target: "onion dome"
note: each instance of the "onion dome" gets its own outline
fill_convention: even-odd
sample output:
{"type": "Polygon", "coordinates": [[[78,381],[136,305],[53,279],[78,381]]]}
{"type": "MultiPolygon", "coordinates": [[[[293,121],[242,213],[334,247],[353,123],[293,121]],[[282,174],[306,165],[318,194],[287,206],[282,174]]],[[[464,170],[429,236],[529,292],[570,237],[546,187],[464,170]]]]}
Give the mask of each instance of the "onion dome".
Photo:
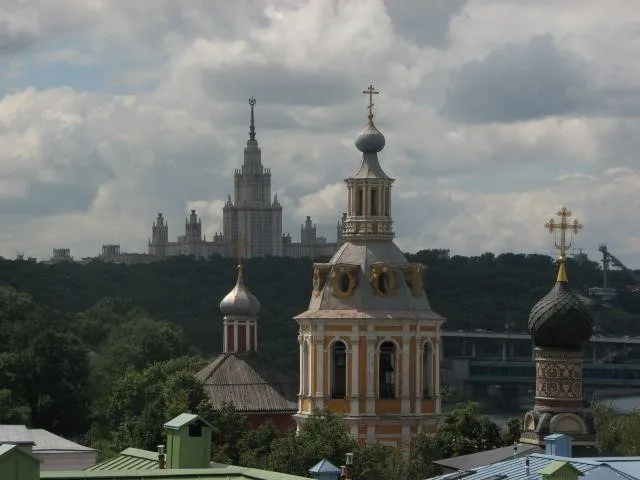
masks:
{"type": "Polygon", "coordinates": [[[569,289],[564,260],[560,260],[559,270],[556,284],[549,293],[540,300],[532,309],[529,316],[528,326],[535,345],[539,347],[544,347],[568,349],[580,349],[588,341],[592,334],[593,319],[588,307],[569,289]]]}
{"type": "Polygon", "coordinates": [[[366,127],[356,136],[355,143],[356,147],[363,153],[376,153],[381,151],[385,145],[385,136],[377,129],[373,123],[373,114],[368,115],[368,122],[366,127]]]}
{"type": "Polygon", "coordinates": [[[248,290],[243,281],[243,266],[238,264],[238,274],[237,281],[234,287],[223,299],[220,304],[220,310],[223,316],[254,316],[258,314],[260,310],[260,303],[256,297],[248,290]]]}

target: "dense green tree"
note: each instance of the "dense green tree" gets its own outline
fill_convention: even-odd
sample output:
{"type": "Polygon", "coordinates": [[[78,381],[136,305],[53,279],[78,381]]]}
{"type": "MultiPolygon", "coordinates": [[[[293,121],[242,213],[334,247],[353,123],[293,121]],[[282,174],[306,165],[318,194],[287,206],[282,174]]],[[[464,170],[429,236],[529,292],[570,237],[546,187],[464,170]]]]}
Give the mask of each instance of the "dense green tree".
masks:
{"type": "Polygon", "coordinates": [[[267,462],[271,470],[297,475],[307,475],[309,468],[322,459],[326,458],[336,465],[342,465],[347,453],[354,452],[357,448],[357,443],[351,436],[341,416],[326,410],[314,410],[301,426],[298,435],[293,429],[273,442],[272,449],[267,462]]]}
{"type": "Polygon", "coordinates": [[[628,456],[636,456],[640,455],[640,410],[635,410],[630,412],[622,413],[617,411],[609,404],[598,403],[593,406],[594,421],[597,434],[598,447],[603,451],[611,455],[628,456]]]}
{"type": "Polygon", "coordinates": [[[514,417],[509,419],[508,423],[503,427],[502,432],[502,441],[503,445],[510,445],[514,443],[519,441],[522,430],[523,424],[523,417],[514,417]]]}
{"type": "Polygon", "coordinates": [[[266,422],[257,428],[247,430],[239,443],[239,447],[240,455],[239,464],[247,467],[263,469],[268,469],[268,460],[271,453],[273,442],[279,437],[279,433],[274,424],[270,422],[266,422]]]}
{"type": "Polygon", "coordinates": [[[30,386],[27,399],[32,413],[34,425],[65,435],[75,436],[84,433],[88,425],[89,409],[88,385],[89,369],[88,351],[80,339],[69,333],[62,333],[48,328],[36,335],[32,341],[26,357],[27,364],[30,372],[29,377],[23,380],[30,386]]]}

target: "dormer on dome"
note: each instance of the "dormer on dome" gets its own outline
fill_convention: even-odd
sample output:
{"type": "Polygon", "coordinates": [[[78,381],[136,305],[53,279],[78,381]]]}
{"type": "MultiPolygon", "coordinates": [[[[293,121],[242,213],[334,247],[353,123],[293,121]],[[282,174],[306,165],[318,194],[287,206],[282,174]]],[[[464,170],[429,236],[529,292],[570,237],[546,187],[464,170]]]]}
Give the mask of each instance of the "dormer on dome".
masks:
{"type": "Polygon", "coordinates": [[[257,316],[260,311],[260,303],[256,297],[251,293],[245,285],[243,279],[243,274],[244,266],[241,264],[237,266],[238,272],[237,281],[234,287],[223,299],[220,304],[220,310],[223,316],[257,316]]]}

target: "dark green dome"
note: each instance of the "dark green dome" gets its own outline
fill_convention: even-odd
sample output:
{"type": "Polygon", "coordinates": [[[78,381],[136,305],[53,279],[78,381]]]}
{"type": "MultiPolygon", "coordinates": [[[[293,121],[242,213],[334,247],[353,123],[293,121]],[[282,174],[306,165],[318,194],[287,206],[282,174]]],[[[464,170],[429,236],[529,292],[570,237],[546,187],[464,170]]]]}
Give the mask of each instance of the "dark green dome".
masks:
{"type": "Polygon", "coordinates": [[[537,302],[530,312],[528,326],[535,345],[539,347],[574,349],[580,349],[591,338],[593,327],[593,321],[591,313],[585,303],[572,293],[569,287],[563,262],[561,262],[558,275],[558,280],[550,292],[537,302]]]}

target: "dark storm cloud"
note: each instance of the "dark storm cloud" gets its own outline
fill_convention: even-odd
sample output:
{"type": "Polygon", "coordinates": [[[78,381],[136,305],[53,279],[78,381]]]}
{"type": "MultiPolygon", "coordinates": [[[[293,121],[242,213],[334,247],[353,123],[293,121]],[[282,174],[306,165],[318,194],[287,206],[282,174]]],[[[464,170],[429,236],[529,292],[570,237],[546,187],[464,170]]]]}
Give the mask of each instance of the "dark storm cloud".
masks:
{"type": "Polygon", "coordinates": [[[300,105],[317,106],[338,105],[353,98],[353,92],[357,90],[355,85],[351,83],[347,74],[327,71],[311,72],[289,70],[282,66],[270,65],[266,66],[244,66],[240,68],[229,68],[222,70],[203,70],[202,79],[205,90],[210,96],[217,99],[244,98],[249,94],[261,99],[265,103],[280,103],[293,106],[300,105]]]}
{"type": "Polygon", "coordinates": [[[461,11],[468,0],[435,0],[410,2],[406,0],[386,0],[385,4],[397,34],[420,45],[436,47],[444,47],[449,41],[449,27],[451,18],[461,11]]]}
{"type": "Polygon", "coordinates": [[[36,41],[38,37],[37,29],[31,24],[24,19],[14,15],[0,11],[0,55],[10,55],[19,53],[29,49],[36,41]]]}
{"type": "Polygon", "coordinates": [[[533,37],[526,45],[508,45],[486,56],[483,60],[469,63],[453,74],[442,112],[445,116],[458,120],[475,123],[512,122],[550,116],[561,116],[573,113],[584,107],[585,92],[589,89],[587,65],[584,59],[575,52],[558,49],[550,35],[533,37]]]}

